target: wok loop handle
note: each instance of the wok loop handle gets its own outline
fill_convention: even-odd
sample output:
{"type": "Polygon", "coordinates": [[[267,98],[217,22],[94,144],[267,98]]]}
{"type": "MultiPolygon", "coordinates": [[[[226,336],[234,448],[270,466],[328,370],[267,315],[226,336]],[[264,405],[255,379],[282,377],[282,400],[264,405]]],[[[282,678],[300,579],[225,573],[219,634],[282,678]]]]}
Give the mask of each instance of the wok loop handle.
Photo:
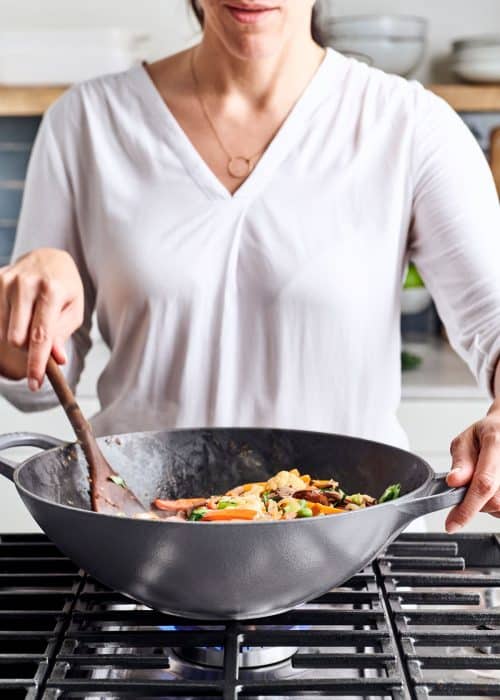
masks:
{"type": "Polygon", "coordinates": [[[427,514],[457,505],[462,501],[467,491],[467,487],[457,488],[450,488],[446,482],[447,472],[440,474],[436,474],[431,485],[431,490],[428,495],[409,501],[405,501],[404,498],[393,502],[400,512],[406,516],[408,520],[412,520],[427,514]]]}
{"type": "MultiPolygon", "coordinates": [[[[49,449],[61,446],[66,443],[63,441],[53,437],[41,434],[24,432],[17,432],[9,434],[0,435],[0,452],[9,448],[29,446],[34,447],[38,447],[42,449],[49,449]]],[[[3,457],[0,460],[0,474],[6,477],[12,481],[17,464],[3,457]]]]}

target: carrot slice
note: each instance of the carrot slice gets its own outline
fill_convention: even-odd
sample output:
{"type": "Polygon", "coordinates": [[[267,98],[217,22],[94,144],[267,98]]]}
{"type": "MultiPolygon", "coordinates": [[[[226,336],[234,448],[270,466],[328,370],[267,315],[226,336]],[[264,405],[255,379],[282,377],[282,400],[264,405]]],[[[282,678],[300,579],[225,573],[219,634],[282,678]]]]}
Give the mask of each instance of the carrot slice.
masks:
{"type": "Polygon", "coordinates": [[[226,509],[207,512],[203,517],[201,521],[219,521],[242,520],[252,520],[256,517],[257,513],[255,510],[239,508],[226,508],[226,509]]]}
{"type": "Polygon", "coordinates": [[[345,509],[329,506],[325,506],[319,503],[307,502],[307,506],[312,510],[314,516],[321,515],[339,514],[347,512],[345,509]]]}
{"type": "Polygon", "coordinates": [[[255,487],[259,487],[260,489],[264,489],[266,485],[266,482],[256,482],[252,483],[248,483],[243,486],[243,492],[247,492],[251,490],[255,487]]]}
{"type": "Polygon", "coordinates": [[[193,498],[191,499],[184,499],[170,500],[156,499],[153,503],[154,507],[160,510],[175,511],[188,510],[205,505],[208,499],[200,498],[193,498]]]}

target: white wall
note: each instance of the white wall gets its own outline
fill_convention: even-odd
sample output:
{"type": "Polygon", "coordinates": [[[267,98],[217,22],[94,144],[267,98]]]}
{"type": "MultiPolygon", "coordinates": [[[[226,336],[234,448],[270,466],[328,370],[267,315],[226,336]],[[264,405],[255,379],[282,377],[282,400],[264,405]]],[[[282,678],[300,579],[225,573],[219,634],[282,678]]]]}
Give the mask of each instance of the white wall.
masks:
{"type": "Polygon", "coordinates": [[[100,27],[119,26],[149,32],[153,38],[150,58],[172,53],[184,47],[195,39],[197,34],[197,26],[187,9],[187,0],[0,0],[0,24],[2,28],[43,27],[100,27]]]}
{"type": "MultiPolygon", "coordinates": [[[[78,0],[0,0],[0,27],[7,28],[66,26],[123,26],[149,31],[153,36],[152,48],[149,53],[150,58],[173,52],[196,38],[196,24],[188,18],[185,0],[78,0]]],[[[447,68],[441,64],[452,39],[463,35],[500,32],[500,0],[319,0],[326,3],[336,14],[385,13],[413,14],[431,18],[430,56],[416,77],[424,81],[430,79],[450,80],[447,68]]],[[[303,0],[289,0],[293,2],[300,2],[303,0]]]]}

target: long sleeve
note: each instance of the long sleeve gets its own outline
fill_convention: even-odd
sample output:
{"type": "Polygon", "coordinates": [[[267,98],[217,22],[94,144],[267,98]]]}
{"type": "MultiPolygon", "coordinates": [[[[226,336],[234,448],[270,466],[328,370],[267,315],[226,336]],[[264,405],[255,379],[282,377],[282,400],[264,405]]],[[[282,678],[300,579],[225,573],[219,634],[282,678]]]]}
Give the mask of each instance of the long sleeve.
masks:
{"type": "MultiPolygon", "coordinates": [[[[91,345],[89,333],[95,298],[93,286],[86,265],[78,228],[72,184],[71,171],[76,165],[77,143],[71,143],[71,139],[75,139],[74,112],[68,108],[72,101],[72,95],[64,97],[46,113],[36,138],[28,169],[23,199],[12,260],[36,248],[54,248],[66,250],[71,254],[76,263],[83,281],[85,296],[85,315],[83,325],[67,343],[68,363],[62,368],[71,387],[76,388],[84,363],[84,359],[91,345]]],[[[35,394],[28,390],[27,381],[12,381],[0,378],[0,393],[15,406],[24,411],[34,411],[49,408],[57,404],[57,400],[48,382],[44,381],[41,390],[35,394]]]]}
{"type": "Polygon", "coordinates": [[[467,126],[445,101],[418,86],[416,90],[417,105],[412,169],[414,181],[413,219],[410,234],[410,254],[420,270],[446,328],[452,345],[469,366],[479,383],[491,393],[493,377],[500,355],[500,207],[491,171],[485,157],[467,126]]]}

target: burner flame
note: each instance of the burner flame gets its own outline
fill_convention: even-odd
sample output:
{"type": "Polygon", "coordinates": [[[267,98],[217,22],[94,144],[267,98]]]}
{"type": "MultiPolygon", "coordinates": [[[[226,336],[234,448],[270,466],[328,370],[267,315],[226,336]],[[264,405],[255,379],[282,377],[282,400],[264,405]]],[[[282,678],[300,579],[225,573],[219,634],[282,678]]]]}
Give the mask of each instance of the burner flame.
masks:
{"type": "MultiPolygon", "coordinates": [[[[273,647],[240,645],[240,667],[256,669],[268,667],[286,662],[298,651],[297,647],[273,647]]],[[[175,653],[183,660],[201,665],[220,669],[224,668],[224,646],[215,645],[213,646],[181,647],[174,648],[175,653]]],[[[160,628],[176,631],[226,630],[225,625],[201,626],[168,626],[160,628]]],[[[308,626],[299,625],[295,626],[289,625],[268,625],[269,629],[292,630],[310,629],[308,626]]],[[[251,625],[242,628],[243,631],[253,629],[251,625]]]]}

